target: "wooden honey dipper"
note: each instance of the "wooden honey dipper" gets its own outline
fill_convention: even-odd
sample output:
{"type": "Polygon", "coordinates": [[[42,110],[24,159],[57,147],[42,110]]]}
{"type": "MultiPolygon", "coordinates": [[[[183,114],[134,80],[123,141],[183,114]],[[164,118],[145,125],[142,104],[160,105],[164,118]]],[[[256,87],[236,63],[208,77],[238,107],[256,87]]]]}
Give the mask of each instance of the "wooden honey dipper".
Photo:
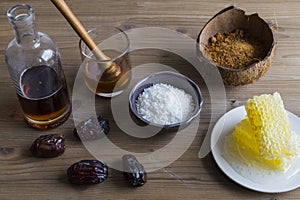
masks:
{"type": "MultiPolygon", "coordinates": [[[[82,24],[74,14],[64,0],[51,0],[51,1],[62,14],[66,19],[78,35],[85,43],[93,53],[98,60],[110,60],[110,57],[106,56],[98,47],[94,41],[86,30],[82,24]]],[[[106,71],[104,72],[108,73],[111,77],[117,77],[122,74],[121,73],[121,67],[116,64],[116,63],[111,61],[106,63],[106,71]]]]}

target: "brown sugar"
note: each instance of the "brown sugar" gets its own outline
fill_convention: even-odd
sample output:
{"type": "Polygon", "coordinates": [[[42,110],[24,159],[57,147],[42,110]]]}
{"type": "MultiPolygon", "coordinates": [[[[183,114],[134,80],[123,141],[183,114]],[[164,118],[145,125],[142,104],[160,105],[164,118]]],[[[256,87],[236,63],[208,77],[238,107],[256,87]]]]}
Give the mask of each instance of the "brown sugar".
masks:
{"type": "Polygon", "coordinates": [[[241,69],[245,67],[263,59],[265,55],[264,46],[256,39],[247,35],[242,29],[237,29],[230,33],[218,33],[210,38],[208,43],[205,47],[205,50],[208,54],[211,60],[216,64],[223,67],[234,69],[241,69]]]}

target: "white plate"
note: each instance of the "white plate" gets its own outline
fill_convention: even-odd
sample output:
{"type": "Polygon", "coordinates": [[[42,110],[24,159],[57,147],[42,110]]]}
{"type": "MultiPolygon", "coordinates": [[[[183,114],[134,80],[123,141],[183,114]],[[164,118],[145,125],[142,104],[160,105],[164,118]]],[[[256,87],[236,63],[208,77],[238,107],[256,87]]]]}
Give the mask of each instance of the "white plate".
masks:
{"type": "MultiPolygon", "coordinates": [[[[223,115],[214,126],[211,136],[211,141],[212,153],[215,160],[220,169],[230,178],[237,183],[249,189],[261,192],[273,193],[284,192],[292,190],[300,187],[300,173],[296,170],[300,170],[299,162],[296,162],[291,165],[298,165],[291,167],[294,171],[287,179],[266,180],[266,184],[259,182],[257,182],[243,176],[239,173],[226,161],[222,155],[222,148],[224,136],[232,133],[235,127],[241,120],[245,118],[246,112],[244,106],[242,106],[231,110],[223,115]]],[[[300,118],[288,111],[287,111],[291,126],[292,130],[299,134],[300,132],[300,118]]]]}

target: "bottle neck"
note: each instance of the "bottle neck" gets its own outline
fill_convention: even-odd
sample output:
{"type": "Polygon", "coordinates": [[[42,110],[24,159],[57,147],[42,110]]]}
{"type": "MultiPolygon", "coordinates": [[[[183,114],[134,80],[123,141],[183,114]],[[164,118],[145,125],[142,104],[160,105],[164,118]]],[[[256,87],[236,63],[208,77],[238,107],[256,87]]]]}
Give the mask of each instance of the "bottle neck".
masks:
{"type": "Polygon", "coordinates": [[[32,7],[28,5],[20,4],[22,5],[17,5],[12,7],[8,10],[7,14],[9,21],[14,31],[16,42],[20,45],[25,45],[23,44],[30,45],[35,45],[39,44],[39,35],[36,27],[35,20],[35,16],[34,11],[32,7]]]}

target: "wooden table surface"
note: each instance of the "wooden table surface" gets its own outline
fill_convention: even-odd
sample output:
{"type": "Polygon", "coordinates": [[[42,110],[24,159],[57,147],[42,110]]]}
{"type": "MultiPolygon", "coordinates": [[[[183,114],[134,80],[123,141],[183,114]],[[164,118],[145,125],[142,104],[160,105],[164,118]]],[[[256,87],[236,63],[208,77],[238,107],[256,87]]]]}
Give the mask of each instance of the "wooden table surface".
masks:
{"type": "MultiPolygon", "coordinates": [[[[73,163],[80,160],[93,158],[85,148],[82,143],[73,137],[74,124],[72,115],[63,125],[55,129],[46,131],[38,131],[26,125],[5,63],[4,56],[7,45],[14,35],[7,21],[6,12],[9,7],[22,2],[14,0],[1,0],[0,7],[0,151],[0,200],[13,199],[244,199],[264,199],[268,200],[291,199],[300,199],[300,189],[284,193],[274,194],[262,193],[249,190],[235,183],[218,168],[211,154],[202,159],[197,156],[206,133],[210,118],[210,101],[205,101],[200,117],[200,124],[197,134],[189,148],[173,163],[163,168],[149,173],[146,185],[140,188],[131,188],[118,170],[110,169],[108,180],[100,184],[91,186],[74,186],[68,183],[66,176],[66,169],[73,163]],[[61,133],[65,135],[67,148],[65,153],[60,157],[49,159],[39,159],[30,155],[29,148],[34,139],[40,135],[49,133],[61,133]]],[[[277,51],[271,67],[264,77],[255,83],[239,87],[226,87],[226,109],[229,110],[237,106],[244,104],[247,99],[259,94],[266,93],[280,92],[287,109],[300,117],[300,67],[300,20],[299,1],[262,0],[258,1],[234,1],[164,0],[141,1],[137,0],[110,1],[90,0],[67,0],[68,4],[87,28],[91,28],[96,25],[108,25],[119,26],[125,29],[149,27],[160,27],[178,31],[187,35],[195,40],[203,25],[216,13],[227,6],[235,5],[251,13],[257,12],[262,18],[276,25],[277,51]]],[[[47,33],[56,41],[59,46],[69,91],[71,97],[74,81],[81,62],[78,46],[78,37],[66,21],[50,1],[32,0],[22,1],[33,6],[36,12],[36,21],[39,31],[47,33]]],[[[135,62],[133,66],[145,63],[159,62],[180,68],[182,72],[194,79],[192,70],[186,61],[175,56],[158,50],[144,50],[133,52],[131,56],[135,62]]],[[[160,141],[152,140],[141,141],[128,138],[116,127],[112,127],[111,137],[114,143],[124,149],[140,152],[147,152],[164,146],[172,139],[167,136],[160,141]]],[[[105,117],[115,126],[113,117],[109,109],[110,100],[100,98],[96,98],[96,107],[98,112],[105,117]]],[[[203,81],[195,80],[204,91],[204,98],[210,98],[203,81]]]]}

